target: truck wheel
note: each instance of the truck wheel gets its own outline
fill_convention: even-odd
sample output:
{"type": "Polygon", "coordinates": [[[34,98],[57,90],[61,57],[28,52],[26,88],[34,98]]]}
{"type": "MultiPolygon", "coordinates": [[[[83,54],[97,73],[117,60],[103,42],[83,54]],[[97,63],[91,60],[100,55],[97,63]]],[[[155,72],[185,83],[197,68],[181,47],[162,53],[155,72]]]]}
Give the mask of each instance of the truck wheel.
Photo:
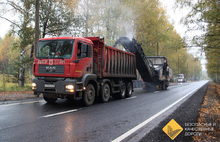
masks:
{"type": "Polygon", "coordinates": [[[167,90],[167,86],[165,84],[165,89],[163,90],[167,90]]]}
{"type": "Polygon", "coordinates": [[[84,100],[84,104],[87,106],[89,106],[93,104],[95,100],[95,90],[93,85],[91,84],[89,84],[86,89],[85,93],[84,94],[84,98],[83,96],[84,100]]]}
{"type": "Polygon", "coordinates": [[[164,90],[167,90],[168,86],[165,82],[165,86],[164,90]]]}
{"type": "Polygon", "coordinates": [[[162,90],[166,90],[167,89],[166,84],[164,81],[161,85],[161,88],[162,90]]]}
{"type": "Polygon", "coordinates": [[[126,97],[128,98],[132,96],[132,83],[130,82],[128,83],[127,83],[126,87],[127,85],[126,90],[126,97]]]}
{"type": "Polygon", "coordinates": [[[108,83],[105,83],[102,89],[101,96],[100,95],[101,99],[102,100],[100,101],[104,103],[109,101],[110,96],[111,92],[110,87],[108,83]]]}
{"type": "Polygon", "coordinates": [[[56,102],[57,98],[49,98],[45,96],[43,96],[44,100],[48,103],[52,103],[51,104],[56,102]]]}
{"type": "Polygon", "coordinates": [[[124,82],[122,82],[121,87],[121,89],[119,95],[119,99],[121,99],[125,98],[126,92],[126,86],[124,82]]]}

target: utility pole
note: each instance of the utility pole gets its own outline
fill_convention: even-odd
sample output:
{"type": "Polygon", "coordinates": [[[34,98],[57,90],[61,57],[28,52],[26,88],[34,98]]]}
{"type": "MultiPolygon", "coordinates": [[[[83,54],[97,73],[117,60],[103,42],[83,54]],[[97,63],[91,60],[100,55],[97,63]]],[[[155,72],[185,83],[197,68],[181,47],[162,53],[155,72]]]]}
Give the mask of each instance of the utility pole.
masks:
{"type": "Polygon", "coordinates": [[[36,50],[37,42],[39,39],[39,1],[41,0],[36,0],[36,7],[35,20],[35,44],[34,42],[35,45],[34,46],[36,50]]]}
{"type": "Polygon", "coordinates": [[[179,54],[178,56],[178,75],[179,73],[179,54]]]}

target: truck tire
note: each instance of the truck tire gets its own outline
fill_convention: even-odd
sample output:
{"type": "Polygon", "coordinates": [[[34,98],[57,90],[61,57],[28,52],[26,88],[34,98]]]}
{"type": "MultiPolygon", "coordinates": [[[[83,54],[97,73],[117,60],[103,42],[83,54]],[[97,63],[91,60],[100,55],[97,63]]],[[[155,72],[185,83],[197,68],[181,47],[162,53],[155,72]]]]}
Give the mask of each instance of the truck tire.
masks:
{"type": "Polygon", "coordinates": [[[108,83],[105,83],[102,88],[101,95],[100,94],[100,99],[102,103],[108,102],[110,97],[111,93],[110,87],[108,83]]]}
{"type": "Polygon", "coordinates": [[[51,104],[56,102],[57,98],[51,98],[44,96],[43,95],[44,100],[48,103],[52,103],[51,104]]]}
{"type": "Polygon", "coordinates": [[[167,86],[165,84],[165,90],[167,90],[167,86]]]}
{"type": "Polygon", "coordinates": [[[165,86],[164,90],[167,90],[168,86],[166,82],[165,84],[165,86]]]}
{"type": "Polygon", "coordinates": [[[126,86],[124,82],[122,82],[121,85],[121,89],[119,94],[118,95],[119,99],[121,99],[125,98],[126,94],[126,86]]]}
{"type": "Polygon", "coordinates": [[[91,84],[90,83],[87,87],[85,92],[84,93],[83,99],[85,106],[89,106],[93,104],[95,100],[95,90],[93,85],[91,84]]]}
{"type": "Polygon", "coordinates": [[[167,87],[165,82],[164,81],[161,85],[161,89],[163,90],[167,90],[167,87]]]}
{"type": "Polygon", "coordinates": [[[161,83],[160,86],[161,90],[164,90],[164,83],[161,83]]]}
{"type": "Polygon", "coordinates": [[[132,96],[132,83],[130,82],[126,84],[126,97],[128,98],[132,96]]]}

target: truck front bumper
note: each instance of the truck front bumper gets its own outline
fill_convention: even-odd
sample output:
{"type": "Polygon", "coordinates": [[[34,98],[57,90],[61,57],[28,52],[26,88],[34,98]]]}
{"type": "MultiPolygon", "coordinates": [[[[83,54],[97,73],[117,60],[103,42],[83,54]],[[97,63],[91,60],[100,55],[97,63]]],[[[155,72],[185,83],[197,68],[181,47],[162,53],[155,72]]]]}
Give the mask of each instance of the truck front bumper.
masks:
{"type": "Polygon", "coordinates": [[[32,90],[33,90],[35,95],[36,95],[40,93],[60,94],[65,94],[74,95],[76,94],[76,90],[80,88],[76,88],[77,81],[76,79],[64,78],[48,78],[50,79],[43,77],[35,77],[33,80],[32,86],[32,90]]]}

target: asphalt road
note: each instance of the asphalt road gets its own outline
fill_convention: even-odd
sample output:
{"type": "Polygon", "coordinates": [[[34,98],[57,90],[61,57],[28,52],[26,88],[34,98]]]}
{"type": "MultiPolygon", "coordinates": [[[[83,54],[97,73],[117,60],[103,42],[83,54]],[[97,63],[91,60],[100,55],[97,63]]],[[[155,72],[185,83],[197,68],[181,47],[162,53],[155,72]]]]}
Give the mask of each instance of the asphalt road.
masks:
{"type": "Polygon", "coordinates": [[[171,86],[165,91],[161,91],[149,92],[145,91],[140,88],[136,88],[132,98],[120,100],[112,100],[106,104],[98,103],[89,107],[84,107],[78,102],[71,102],[64,100],[58,100],[57,104],[51,105],[42,100],[39,100],[31,102],[20,102],[3,105],[0,105],[0,141],[9,142],[15,142],[19,141],[26,142],[32,141],[47,142],[64,142],[87,142],[130,141],[136,141],[141,138],[140,133],[143,133],[143,129],[149,128],[148,130],[153,129],[156,125],[177,108],[198,89],[208,82],[206,81],[201,81],[199,82],[187,83],[171,86]]]}

